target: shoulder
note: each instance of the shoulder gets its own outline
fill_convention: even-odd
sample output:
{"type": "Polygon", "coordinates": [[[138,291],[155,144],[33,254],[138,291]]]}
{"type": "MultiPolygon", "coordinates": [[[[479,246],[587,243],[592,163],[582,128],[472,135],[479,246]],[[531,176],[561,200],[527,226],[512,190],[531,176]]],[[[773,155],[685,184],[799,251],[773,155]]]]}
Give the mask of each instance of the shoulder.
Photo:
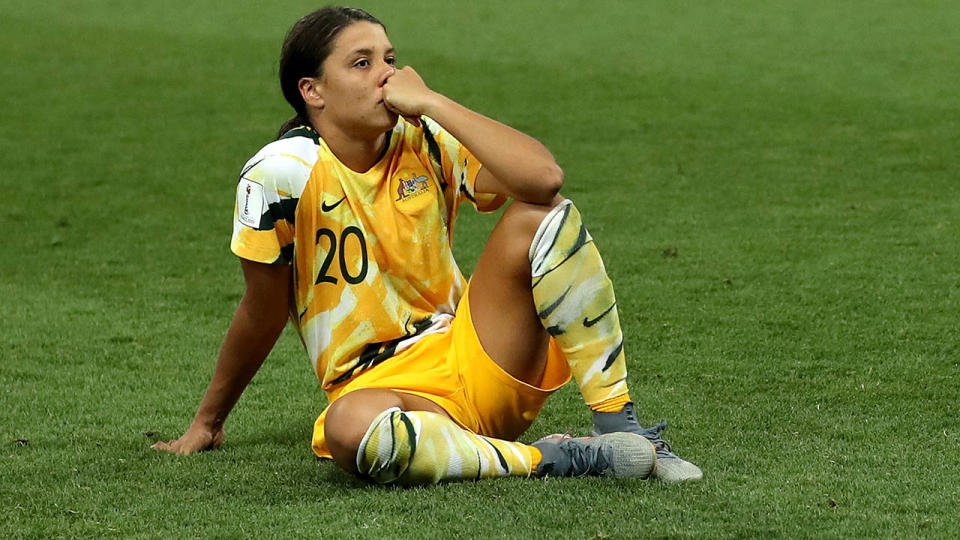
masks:
{"type": "Polygon", "coordinates": [[[408,148],[412,149],[421,156],[425,164],[427,157],[438,165],[441,161],[440,150],[438,143],[437,135],[443,131],[439,124],[425,116],[420,116],[420,126],[414,125],[402,117],[394,129],[394,133],[399,135],[408,148]]]}
{"type": "Polygon", "coordinates": [[[437,122],[431,118],[425,116],[421,117],[422,127],[422,135],[425,143],[428,147],[430,153],[438,159],[441,149],[448,153],[455,155],[461,146],[460,142],[437,122]]]}
{"type": "Polygon", "coordinates": [[[309,177],[310,173],[318,158],[318,152],[320,140],[315,137],[293,134],[298,130],[294,130],[278,140],[271,142],[263,147],[246,162],[239,178],[263,184],[288,186],[295,185],[303,185],[309,177]]]}
{"type": "Polygon", "coordinates": [[[444,130],[436,121],[429,117],[425,116],[421,116],[421,121],[423,128],[423,130],[434,135],[444,130]]]}

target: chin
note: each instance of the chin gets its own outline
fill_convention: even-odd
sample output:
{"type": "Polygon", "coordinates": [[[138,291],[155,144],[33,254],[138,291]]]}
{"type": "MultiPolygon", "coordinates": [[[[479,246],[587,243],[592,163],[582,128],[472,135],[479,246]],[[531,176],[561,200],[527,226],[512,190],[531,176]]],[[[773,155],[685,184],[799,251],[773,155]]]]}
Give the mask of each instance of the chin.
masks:
{"type": "Polygon", "coordinates": [[[358,126],[358,133],[364,133],[363,137],[378,137],[385,132],[393,129],[397,124],[399,118],[398,114],[392,113],[387,111],[385,114],[379,114],[374,117],[368,117],[364,123],[363,127],[358,126]]]}
{"type": "Polygon", "coordinates": [[[397,123],[397,117],[390,120],[382,123],[378,123],[370,126],[369,137],[378,137],[384,133],[392,130],[396,127],[397,123]]]}
{"type": "Polygon", "coordinates": [[[388,119],[386,123],[387,126],[386,129],[393,129],[397,124],[399,119],[399,115],[395,113],[388,112],[388,119]]]}

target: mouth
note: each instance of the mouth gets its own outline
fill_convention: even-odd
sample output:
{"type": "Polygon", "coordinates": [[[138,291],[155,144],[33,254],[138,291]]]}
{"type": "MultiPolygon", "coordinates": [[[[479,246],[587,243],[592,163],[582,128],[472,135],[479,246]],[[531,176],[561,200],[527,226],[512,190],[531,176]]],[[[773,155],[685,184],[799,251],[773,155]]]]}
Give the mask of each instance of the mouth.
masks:
{"type": "Polygon", "coordinates": [[[378,109],[381,108],[387,112],[389,114],[397,114],[386,104],[385,100],[382,99],[378,101],[376,106],[378,109]]]}

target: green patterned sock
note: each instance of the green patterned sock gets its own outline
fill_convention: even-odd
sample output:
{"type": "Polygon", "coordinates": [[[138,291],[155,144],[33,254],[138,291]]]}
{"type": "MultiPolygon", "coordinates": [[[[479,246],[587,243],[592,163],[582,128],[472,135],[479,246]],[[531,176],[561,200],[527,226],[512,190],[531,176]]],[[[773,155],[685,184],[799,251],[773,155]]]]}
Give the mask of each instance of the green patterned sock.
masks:
{"type": "Polygon", "coordinates": [[[566,200],[550,211],[541,224],[533,240],[529,254],[531,263],[533,296],[538,314],[545,328],[553,336],[565,355],[587,405],[596,405],[627,394],[626,365],[623,349],[623,341],[613,288],[607,275],[600,255],[590,235],[582,223],[580,214],[571,201],[566,200]]]}
{"type": "Polygon", "coordinates": [[[357,467],[362,474],[381,484],[394,483],[410,486],[435,484],[442,481],[469,480],[506,476],[529,476],[539,458],[539,451],[528,445],[485,437],[466,431],[444,415],[423,411],[403,411],[395,407],[382,412],[372,423],[362,441],[357,454],[357,467]]]}

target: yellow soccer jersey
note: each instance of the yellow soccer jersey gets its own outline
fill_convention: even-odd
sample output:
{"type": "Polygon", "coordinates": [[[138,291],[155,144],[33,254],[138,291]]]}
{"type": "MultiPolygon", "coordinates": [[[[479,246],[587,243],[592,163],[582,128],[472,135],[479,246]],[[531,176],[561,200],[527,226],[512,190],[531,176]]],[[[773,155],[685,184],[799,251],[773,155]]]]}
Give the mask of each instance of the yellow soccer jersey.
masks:
{"type": "Polygon", "coordinates": [[[341,164],[313,129],[299,128],[265,147],[246,163],[239,181],[231,250],[242,258],[264,263],[293,265],[293,304],[290,313],[323,388],[328,391],[413,344],[425,335],[447,329],[464,289],[464,279],[452,255],[452,236],[458,205],[466,199],[481,211],[492,211],[504,203],[504,197],[475,193],[474,184],[481,165],[461,143],[429,118],[423,118],[422,128],[401,120],[392,131],[386,152],[373,168],[360,174],[341,164]]]}

